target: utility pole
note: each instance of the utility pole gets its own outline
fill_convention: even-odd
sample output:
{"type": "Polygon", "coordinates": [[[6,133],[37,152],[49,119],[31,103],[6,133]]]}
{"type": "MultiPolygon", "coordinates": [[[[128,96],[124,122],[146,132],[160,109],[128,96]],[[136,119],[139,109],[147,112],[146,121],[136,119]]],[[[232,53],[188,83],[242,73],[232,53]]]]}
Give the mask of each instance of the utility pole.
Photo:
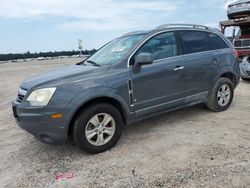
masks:
{"type": "Polygon", "coordinates": [[[83,41],[82,39],[78,39],[78,44],[79,52],[80,52],[79,56],[82,57],[83,41]]]}

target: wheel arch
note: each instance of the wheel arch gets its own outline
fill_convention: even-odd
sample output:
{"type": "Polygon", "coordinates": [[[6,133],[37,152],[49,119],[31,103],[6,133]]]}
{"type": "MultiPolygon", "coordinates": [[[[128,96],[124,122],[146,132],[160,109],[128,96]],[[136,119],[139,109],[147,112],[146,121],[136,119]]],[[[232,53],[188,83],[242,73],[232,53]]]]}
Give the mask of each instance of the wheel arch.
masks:
{"type": "Polygon", "coordinates": [[[231,72],[227,72],[223,73],[220,77],[221,78],[227,78],[232,81],[232,82],[235,88],[237,86],[238,82],[237,83],[237,78],[235,74],[231,72]]]}
{"type": "Polygon", "coordinates": [[[83,110],[92,105],[100,103],[106,103],[112,105],[118,109],[121,113],[124,124],[125,125],[127,124],[128,118],[127,110],[123,103],[119,100],[113,97],[109,96],[98,96],[85,101],[78,106],[73,114],[73,115],[70,120],[67,131],[67,137],[72,135],[73,127],[74,122],[77,117],[83,110]]]}
{"type": "Polygon", "coordinates": [[[209,88],[209,93],[211,92],[213,88],[217,81],[221,78],[227,78],[231,81],[232,81],[234,87],[235,89],[239,82],[237,75],[231,71],[228,70],[223,72],[222,73],[217,75],[217,76],[210,85],[209,88]]]}

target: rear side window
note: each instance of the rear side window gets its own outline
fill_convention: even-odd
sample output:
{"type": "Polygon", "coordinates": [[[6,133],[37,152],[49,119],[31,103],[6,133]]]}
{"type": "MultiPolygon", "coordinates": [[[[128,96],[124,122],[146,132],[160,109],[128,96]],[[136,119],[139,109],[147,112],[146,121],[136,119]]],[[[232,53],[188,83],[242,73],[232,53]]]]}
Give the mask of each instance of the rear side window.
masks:
{"type": "Polygon", "coordinates": [[[210,33],[209,35],[210,41],[211,46],[212,50],[222,49],[229,48],[229,47],[222,38],[215,34],[210,33]]]}
{"type": "Polygon", "coordinates": [[[200,52],[207,51],[211,50],[209,40],[208,33],[204,32],[196,31],[180,31],[179,33],[182,45],[182,50],[183,54],[187,54],[196,53],[200,52]]]}

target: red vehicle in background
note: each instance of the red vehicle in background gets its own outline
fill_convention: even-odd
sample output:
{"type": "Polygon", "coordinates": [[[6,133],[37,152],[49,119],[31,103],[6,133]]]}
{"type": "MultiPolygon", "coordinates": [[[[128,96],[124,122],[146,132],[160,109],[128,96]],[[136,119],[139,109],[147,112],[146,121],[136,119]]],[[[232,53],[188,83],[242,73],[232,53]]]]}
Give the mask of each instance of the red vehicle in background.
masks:
{"type": "Polygon", "coordinates": [[[232,37],[229,37],[234,46],[237,51],[239,58],[242,59],[247,56],[250,56],[250,16],[242,16],[244,17],[240,17],[233,19],[228,19],[230,20],[220,22],[221,30],[223,34],[225,34],[225,30],[230,27],[233,27],[233,32],[232,37]],[[237,34],[235,33],[237,27],[239,30],[237,34]]]}
{"type": "Polygon", "coordinates": [[[241,78],[244,80],[250,80],[250,0],[240,0],[232,2],[228,6],[227,14],[229,19],[229,20],[224,21],[220,22],[221,30],[224,35],[225,35],[225,30],[229,27],[233,27],[233,32],[231,36],[232,37],[227,37],[230,39],[234,46],[236,55],[239,57],[240,61],[241,78]],[[237,36],[236,33],[236,29],[238,29],[237,36]]]}

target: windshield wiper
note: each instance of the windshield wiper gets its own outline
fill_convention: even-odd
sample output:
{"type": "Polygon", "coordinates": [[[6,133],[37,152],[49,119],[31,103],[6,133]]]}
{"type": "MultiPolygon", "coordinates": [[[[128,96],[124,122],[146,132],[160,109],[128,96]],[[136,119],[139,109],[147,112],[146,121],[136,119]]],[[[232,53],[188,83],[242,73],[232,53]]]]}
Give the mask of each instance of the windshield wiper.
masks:
{"type": "Polygon", "coordinates": [[[77,65],[85,65],[84,62],[85,61],[81,61],[77,63],[75,64],[77,65]]]}
{"type": "Polygon", "coordinates": [[[89,60],[86,61],[86,62],[98,67],[102,66],[93,61],[89,60]]]}

